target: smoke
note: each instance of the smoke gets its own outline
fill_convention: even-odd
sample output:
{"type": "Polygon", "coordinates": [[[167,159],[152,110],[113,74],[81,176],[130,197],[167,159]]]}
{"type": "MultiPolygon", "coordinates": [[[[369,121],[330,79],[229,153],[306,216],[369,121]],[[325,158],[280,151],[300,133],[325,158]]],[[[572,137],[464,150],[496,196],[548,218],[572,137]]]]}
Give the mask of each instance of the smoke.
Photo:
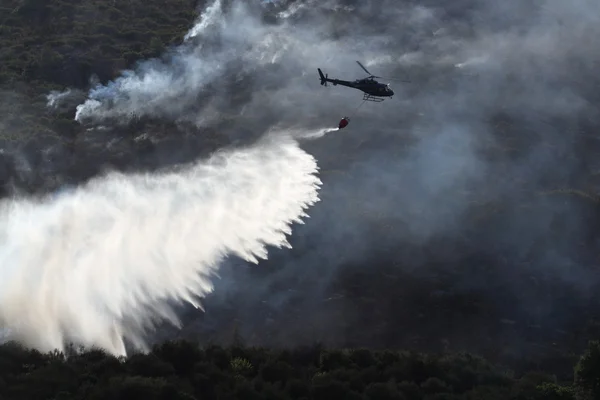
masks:
{"type": "MultiPolygon", "coordinates": [[[[264,33],[258,27],[248,26],[246,31],[228,29],[235,20],[231,22],[222,18],[222,2],[218,0],[209,6],[198,22],[185,37],[187,41],[202,36],[208,29],[209,37],[213,36],[215,31],[228,33],[228,47],[218,54],[210,53],[210,43],[186,44],[170,50],[162,59],[141,61],[134,71],[125,71],[121,77],[105,86],[99,85],[90,92],[88,100],[77,107],[75,119],[82,122],[103,119],[111,119],[120,123],[125,123],[135,117],[151,116],[156,117],[170,117],[190,112],[191,103],[197,100],[203,89],[207,89],[208,84],[223,73],[228,63],[236,59],[244,47],[260,41],[259,36],[264,33]]],[[[237,13],[241,13],[244,7],[239,4],[237,13]]]]}
{"type": "MultiPolygon", "coordinates": [[[[597,168],[595,136],[589,128],[598,124],[595,66],[600,54],[589,39],[598,33],[598,4],[584,0],[568,4],[549,0],[532,2],[463,1],[450,6],[429,2],[296,2],[293,6],[275,5],[267,23],[259,21],[251,6],[233,4],[207,32],[196,37],[212,44],[201,45],[207,60],[221,60],[210,79],[211,93],[178,90],[181,103],[164,115],[176,120],[189,120],[201,127],[220,123],[224,113],[233,117],[235,126],[294,125],[300,118],[307,126],[349,115],[353,122],[342,132],[305,145],[319,160],[324,184],[321,203],[311,211],[311,221],[296,232],[291,253],[277,253],[258,268],[241,273],[231,265],[231,274],[216,284],[222,289],[210,297],[206,325],[194,324],[194,335],[214,324],[223,330],[229,320],[237,318],[246,338],[255,344],[297,344],[319,339],[338,344],[375,344],[377,335],[393,337],[400,327],[418,333],[422,324],[410,296],[385,310],[385,304],[407,292],[420,299],[440,292],[439,302],[472,295],[472,303],[486,304],[487,322],[468,321],[445,332],[459,346],[476,347],[492,325],[498,334],[515,335],[513,351],[530,348],[501,321],[514,320],[521,333],[532,325],[543,326],[554,341],[554,331],[574,322],[577,301],[587,304],[598,280],[593,268],[597,246],[592,239],[594,208],[574,197],[540,195],[550,190],[573,187],[596,193],[597,183],[589,178],[589,168],[597,168]],[[354,61],[359,59],[374,75],[411,80],[409,84],[390,82],[397,96],[380,104],[360,105],[361,93],[342,87],[319,87],[317,66],[331,77],[351,80],[364,76],[354,61]],[[361,303],[379,304],[380,320],[364,323],[373,310],[361,303]],[[402,277],[389,287],[383,272],[402,277]],[[559,300],[565,296],[575,298],[569,307],[559,300]],[[358,273],[368,276],[350,282],[349,276],[358,273]],[[223,82],[237,82],[232,89],[223,82]]],[[[403,339],[397,338],[388,343],[396,345],[403,339]]]]}
{"type": "MultiPolygon", "coordinates": [[[[85,94],[80,90],[70,88],[62,92],[56,90],[52,91],[46,96],[47,102],[46,106],[50,109],[54,111],[65,112],[75,107],[85,100],[85,94]]],[[[97,81],[93,78],[91,81],[93,83],[97,81]]]]}
{"type": "MultiPolygon", "coordinates": [[[[194,338],[214,326],[222,333],[230,321],[237,318],[246,339],[259,344],[298,344],[320,339],[335,344],[414,345],[413,337],[423,333],[425,346],[436,346],[441,330],[456,346],[479,350],[486,336],[495,350],[497,338],[510,338],[513,351],[532,348],[521,338],[530,325],[542,326],[549,337],[578,319],[599,281],[594,271],[597,249],[594,204],[555,194],[557,189],[574,189],[594,197],[598,184],[590,171],[597,170],[598,78],[595,70],[600,54],[592,40],[600,31],[598,3],[590,0],[566,2],[551,0],[497,2],[478,0],[452,2],[342,1],[250,2],[217,0],[209,3],[180,46],[172,47],[158,59],[142,60],[110,82],[96,83],[76,109],[75,120],[105,127],[80,135],[113,155],[121,132],[116,126],[130,127],[136,138],[148,135],[154,147],[148,159],[153,168],[180,162],[184,151],[198,157],[191,142],[226,137],[239,146],[253,143],[265,133],[321,138],[301,145],[318,160],[324,185],[309,221],[294,232],[292,250],[274,251],[259,268],[245,269],[235,262],[224,262],[215,292],[206,297],[207,313],[188,316],[194,338]],[[411,83],[389,82],[397,95],[382,103],[361,105],[361,93],[345,87],[319,86],[317,67],[335,78],[353,80],[365,76],[354,60],[360,60],[374,75],[407,80],[411,83]],[[164,146],[151,132],[134,131],[140,117],[170,123],[188,136],[175,136],[164,146]],[[353,121],[343,130],[328,136],[322,126],[334,126],[345,115],[353,121]],[[460,303],[451,310],[435,315],[444,303],[460,303]],[[508,331],[504,320],[516,321],[508,331]]],[[[123,163],[135,164],[134,157],[122,156],[123,163]]],[[[83,156],[79,165],[88,168],[91,162],[83,156]]],[[[129,154],[142,153],[133,144],[129,154]]]]}
{"type": "MultiPolygon", "coordinates": [[[[131,70],[126,71],[118,78],[105,85],[98,85],[90,91],[88,100],[77,107],[76,120],[85,123],[115,122],[126,123],[135,118],[148,117],[190,122],[201,128],[240,117],[243,122],[252,126],[274,124],[297,124],[299,118],[310,124],[329,110],[335,113],[335,122],[345,103],[355,108],[359,103],[348,99],[345,93],[333,93],[333,100],[328,100],[315,91],[312,76],[316,76],[316,67],[324,63],[334,66],[346,65],[339,73],[349,71],[348,64],[354,64],[354,57],[365,58],[359,53],[367,51],[365,41],[352,43],[331,38],[327,26],[320,27],[317,21],[310,25],[298,24],[293,18],[308,7],[293,7],[286,13],[276,13],[279,17],[276,23],[264,23],[262,14],[265,10],[260,6],[238,1],[225,5],[219,0],[208,6],[197,23],[186,36],[183,44],[168,51],[160,59],[142,60],[131,70]],[[332,58],[331,51],[339,46],[341,57],[332,58]],[[334,102],[340,102],[342,108],[336,107],[334,102]]],[[[314,7],[327,10],[332,6],[327,2],[314,7]]]]}
{"type": "Polygon", "coordinates": [[[245,150],[225,151],[180,171],[136,175],[110,174],[54,197],[47,197],[38,201],[19,199],[3,202],[0,215],[3,245],[0,252],[3,267],[0,291],[0,314],[3,324],[9,326],[17,338],[43,350],[61,349],[67,339],[89,346],[101,346],[116,354],[125,354],[124,338],[141,348],[145,348],[144,334],[156,319],[165,318],[176,325],[179,321],[168,305],[169,301],[187,301],[199,307],[198,299],[212,291],[211,279],[225,256],[233,255],[252,262],[266,257],[266,246],[289,246],[285,235],[291,233],[290,225],[305,216],[304,209],[318,201],[317,192],[319,183],[315,159],[299,149],[295,141],[272,138],[245,150]]]}

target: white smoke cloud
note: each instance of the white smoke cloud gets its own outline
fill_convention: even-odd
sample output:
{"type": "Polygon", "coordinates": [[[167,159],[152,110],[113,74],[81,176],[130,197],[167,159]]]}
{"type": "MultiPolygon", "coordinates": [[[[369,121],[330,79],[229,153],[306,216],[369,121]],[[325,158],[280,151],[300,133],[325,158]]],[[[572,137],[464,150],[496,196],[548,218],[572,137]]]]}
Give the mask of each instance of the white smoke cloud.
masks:
{"type": "Polygon", "coordinates": [[[160,60],[154,59],[140,62],[135,70],[125,71],[122,76],[105,86],[100,85],[91,90],[88,101],[77,107],[76,120],[80,121],[113,118],[124,122],[133,117],[146,116],[171,117],[183,114],[197,98],[205,87],[225,71],[227,63],[237,58],[244,53],[245,48],[257,43],[257,51],[247,54],[247,58],[264,59],[270,50],[270,37],[259,27],[259,22],[251,19],[244,20],[244,30],[236,29],[240,18],[249,18],[244,4],[238,2],[227,18],[223,16],[221,1],[217,0],[205,10],[199,21],[185,36],[186,42],[181,46],[172,50],[160,60]],[[221,52],[211,52],[209,40],[220,35],[226,43],[221,52]]]}
{"type": "Polygon", "coordinates": [[[225,77],[230,65],[236,70],[234,76],[240,77],[247,73],[261,72],[272,66],[281,68],[270,73],[263,72],[252,96],[257,100],[245,112],[255,114],[258,119],[265,112],[287,115],[291,109],[301,110],[308,119],[324,108],[334,110],[336,101],[343,106],[349,104],[355,106],[360,99],[356,92],[349,96],[347,90],[327,92],[335,101],[328,101],[320,95],[316,67],[321,66],[335,66],[335,74],[352,79],[365,76],[355,63],[356,58],[371,66],[379,65],[381,61],[393,62],[392,58],[381,58],[378,45],[385,39],[377,34],[366,34],[362,40],[331,38],[331,26],[320,12],[338,10],[333,1],[315,4],[301,3],[278,14],[280,19],[277,24],[265,24],[256,10],[246,2],[236,1],[224,12],[221,0],[216,0],[208,6],[194,27],[187,33],[183,44],[171,50],[160,59],[144,60],[107,85],[98,85],[90,91],[88,100],[77,107],[76,120],[83,122],[97,122],[107,119],[125,122],[134,117],[151,116],[176,120],[189,120],[204,125],[224,117],[218,106],[222,98],[232,97],[226,91],[228,86],[233,85],[233,92],[248,90],[240,81],[225,77]],[[302,12],[314,13],[323,24],[314,23],[309,26],[298,23],[293,18],[302,12]],[[207,104],[197,105],[204,96],[213,100],[207,104]]]}
{"type": "Polygon", "coordinates": [[[207,30],[207,28],[212,27],[219,21],[222,15],[222,0],[217,0],[209,6],[208,6],[197,24],[184,36],[184,40],[188,40],[201,34],[207,30]]]}

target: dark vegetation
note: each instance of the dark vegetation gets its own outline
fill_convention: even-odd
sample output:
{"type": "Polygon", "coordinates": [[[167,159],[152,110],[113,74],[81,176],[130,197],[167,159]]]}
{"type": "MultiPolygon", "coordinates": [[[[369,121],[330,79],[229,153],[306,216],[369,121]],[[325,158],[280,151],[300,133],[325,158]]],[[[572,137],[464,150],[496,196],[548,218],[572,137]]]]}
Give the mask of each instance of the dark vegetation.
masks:
{"type": "MultiPolygon", "coordinates": [[[[390,271],[396,255],[391,253],[367,270],[348,267],[338,283],[338,293],[362,300],[362,305],[350,304],[352,314],[379,321],[394,313],[396,323],[383,327],[373,325],[369,332],[361,319],[343,329],[372,337],[353,337],[353,341],[380,347],[412,347],[424,352],[438,351],[443,342],[439,337],[467,337],[470,322],[465,315],[476,315],[489,332],[489,338],[464,340],[458,347],[469,348],[476,340],[488,341],[486,356],[508,362],[515,375],[471,355],[429,355],[388,351],[299,349],[265,350],[235,346],[231,348],[211,347],[201,350],[187,343],[161,345],[149,354],[118,360],[95,350],[63,359],[59,354],[45,355],[8,344],[0,348],[0,395],[9,399],[57,399],[140,398],[191,399],[217,398],[264,399],[288,398],[325,399],[343,398],[352,399],[585,399],[600,398],[600,346],[593,342],[580,362],[576,361],[589,337],[600,334],[592,309],[598,309],[593,304],[580,314],[573,314],[577,306],[568,302],[575,295],[566,290],[554,305],[578,321],[569,332],[547,333],[534,322],[524,328],[514,327],[514,321],[488,317],[503,299],[494,304],[485,304],[482,293],[449,297],[429,295],[457,278],[448,272],[442,283],[427,284],[417,276],[390,271]],[[522,341],[528,349],[526,356],[500,354],[504,349],[522,341]],[[408,325],[420,338],[418,344],[400,333],[408,325]],[[390,293],[402,293],[405,300],[390,300],[390,293]],[[542,349],[531,356],[533,346],[542,349]],[[412,304],[409,311],[401,304],[412,304]],[[361,293],[352,293],[359,286],[361,293]]],[[[31,193],[49,191],[71,180],[77,182],[94,175],[107,164],[124,169],[152,165],[153,143],[134,140],[141,132],[162,137],[172,131],[170,123],[142,122],[114,134],[125,138],[134,151],[101,153],[83,127],[73,121],[73,109],[62,113],[46,113],[46,94],[51,90],[63,90],[68,87],[87,90],[91,76],[103,83],[117,76],[122,69],[132,67],[137,60],[159,56],[168,46],[179,43],[196,17],[196,1],[26,0],[5,0],[0,6],[0,29],[1,141],[24,149],[42,142],[52,145],[55,169],[44,169],[42,157],[34,158],[34,175],[23,176],[10,169],[10,162],[2,158],[0,177],[8,195],[11,184],[31,193]]],[[[492,265],[486,258],[448,260],[441,252],[434,264],[465,263],[492,265]]],[[[597,211],[597,197],[580,196],[593,217],[597,211]]],[[[213,140],[196,145],[209,150],[219,145],[213,140]]],[[[511,130],[506,117],[494,126],[511,130]]],[[[565,194],[588,195],[578,190],[564,190],[565,194]]],[[[539,288],[541,295],[552,292],[552,287],[539,288]]],[[[579,178],[593,182],[597,173],[579,178]]],[[[198,337],[193,328],[185,334],[198,337]]],[[[236,313],[224,314],[234,320],[236,313]]],[[[238,303],[230,309],[240,310],[238,303]]]]}
{"type": "Polygon", "coordinates": [[[280,350],[244,347],[238,343],[225,347],[215,345],[200,347],[191,342],[170,341],[156,346],[147,354],[134,354],[127,358],[116,358],[99,350],[68,350],[64,353],[43,354],[11,344],[0,346],[0,395],[4,399],[39,399],[82,400],[103,399],[152,400],[232,399],[249,400],[304,399],[325,400],[338,399],[361,400],[526,400],[547,400],[594,399],[600,397],[600,342],[592,343],[575,368],[575,382],[558,382],[555,376],[536,371],[517,376],[511,371],[469,354],[424,354],[386,350],[376,351],[365,349],[325,349],[318,345],[280,350]]]}
{"type": "Polygon", "coordinates": [[[67,0],[61,1],[39,0],[8,0],[3,2],[0,17],[0,43],[2,63],[0,67],[0,83],[26,81],[39,93],[47,93],[49,88],[86,87],[91,76],[96,75],[103,83],[115,77],[124,69],[133,65],[136,61],[159,56],[167,46],[179,43],[197,15],[195,11],[195,1],[185,0],[176,0],[165,2],[148,2],[137,0],[122,2],[95,0],[79,1],[67,0]]]}

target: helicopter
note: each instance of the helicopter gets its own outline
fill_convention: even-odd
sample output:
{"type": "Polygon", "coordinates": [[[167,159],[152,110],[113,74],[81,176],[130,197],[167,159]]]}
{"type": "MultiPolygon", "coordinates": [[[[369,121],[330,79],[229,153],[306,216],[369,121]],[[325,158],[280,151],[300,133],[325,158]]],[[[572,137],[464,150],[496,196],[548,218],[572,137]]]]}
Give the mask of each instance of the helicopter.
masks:
{"type": "Polygon", "coordinates": [[[337,79],[330,79],[327,74],[324,75],[321,69],[317,67],[320,78],[321,85],[326,86],[328,81],[335,86],[340,85],[360,90],[364,92],[363,101],[381,102],[385,100],[386,97],[392,98],[394,91],[390,88],[389,84],[381,83],[375,80],[375,78],[382,78],[373,75],[358,61],[356,61],[358,64],[369,76],[365,78],[352,81],[341,80],[337,79]]]}

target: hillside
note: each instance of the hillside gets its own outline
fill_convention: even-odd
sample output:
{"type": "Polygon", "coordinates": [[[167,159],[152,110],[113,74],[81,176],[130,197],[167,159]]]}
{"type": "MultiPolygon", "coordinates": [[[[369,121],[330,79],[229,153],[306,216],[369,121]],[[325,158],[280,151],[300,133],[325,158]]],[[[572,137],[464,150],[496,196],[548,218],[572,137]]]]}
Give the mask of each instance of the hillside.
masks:
{"type": "MultiPolygon", "coordinates": [[[[600,305],[598,263],[598,174],[599,82],[593,67],[597,56],[585,40],[569,40],[576,45],[554,48],[534,45],[529,36],[501,68],[463,74],[429,61],[387,68],[389,73],[410,76],[412,83],[399,91],[399,105],[364,109],[352,123],[355,130],[303,145],[320,161],[323,201],[311,211],[311,221],[293,231],[292,250],[273,250],[270,259],[251,269],[236,260],[224,265],[215,293],[205,300],[205,312],[193,309],[183,312],[183,330],[164,328],[156,334],[156,340],[179,337],[226,345],[237,331],[249,346],[287,347],[321,342],[336,347],[400,348],[423,352],[464,351],[477,353],[521,373],[542,369],[564,381],[572,380],[572,368],[590,340],[600,337],[597,315],[600,305]],[[530,61],[527,45],[553,56],[530,61]]],[[[228,60],[226,72],[202,91],[191,93],[192,103],[174,111],[196,116],[204,106],[218,116],[198,128],[193,119],[147,115],[108,130],[93,129],[74,120],[76,106],[84,102],[93,83],[109,84],[125,70],[181,44],[203,8],[190,1],[7,1],[0,8],[0,131],[2,196],[43,194],[80,184],[108,169],[148,171],[188,162],[228,145],[252,140],[280,121],[335,124],[339,113],[358,107],[360,98],[334,88],[323,96],[312,64],[338,63],[341,75],[360,74],[345,62],[354,55],[340,54],[344,61],[334,61],[313,42],[315,58],[283,56],[279,62],[228,60]],[[48,109],[49,96],[71,90],[59,109],[48,109]],[[305,70],[314,83],[309,91],[299,83],[305,70]]],[[[357,40],[371,33],[376,37],[398,25],[389,13],[367,6],[355,13],[333,6],[320,16],[331,20],[329,41],[347,37],[357,40]]],[[[483,2],[468,1],[452,7],[427,4],[447,17],[448,42],[456,43],[503,24],[479,9],[483,2]]],[[[419,51],[447,58],[435,36],[411,17],[411,25],[385,44],[408,56],[419,51]]],[[[575,38],[589,37],[584,28],[569,30],[577,18],[567,15],[562,23],[575,38]]],[[[312,14],[297,17],[297,27],[310,26],[312,14]]],[[[501,383],[512,390],[519,384],[512,380],[501,383]]],[[[307,31],[288,35],[301,41],[307,31]]]]}

